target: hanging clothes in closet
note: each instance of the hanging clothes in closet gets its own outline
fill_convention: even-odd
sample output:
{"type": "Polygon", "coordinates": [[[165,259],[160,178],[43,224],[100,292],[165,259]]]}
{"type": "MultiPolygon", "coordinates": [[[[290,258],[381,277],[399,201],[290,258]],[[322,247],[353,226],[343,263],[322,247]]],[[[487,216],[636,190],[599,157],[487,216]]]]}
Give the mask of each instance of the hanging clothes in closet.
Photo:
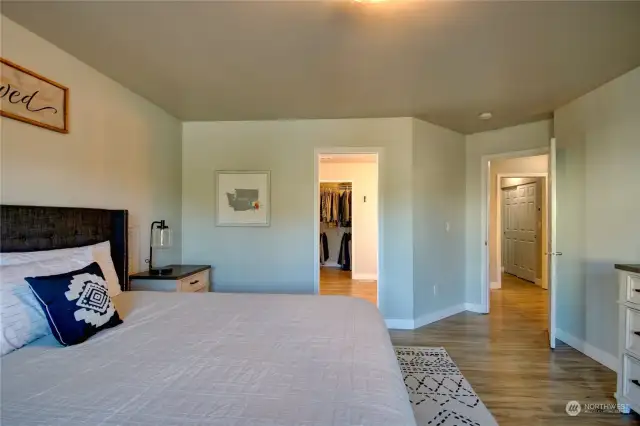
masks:
{"type": "Polygon", "coordinates": [[[340,252],[336,263],[340,266],[342,270],[351,271],[351,234],[349,229],[352,225],[352,192],[350,183],[322,183],[320,189],[320,223],[325,225],[320,236],[320,260],[322,264],[326,263],[330,258],[329,247],[332,246],[332,251],[340,252]],[[336,231],[329,231],[333,227],[336,231]],[[332,239],[328,237],[327,233],[331,235],[332,239]]]}
{"type": "Polygon", "coordinates": [[[321,202],[320,221],[324,223],[338,223],[338,210],[339,200],[340,194],[336,191],[332,189],[322,189],[321,194],[321,202]]]}
{"type": "Polygon", "coordinates": [[[351,190],[346,190],[340,195],[339,204],[339,222],[341,227],[351,227],[352,220],[351,211],[352,213],[351,204],[351,190]]]}
{"type": "Polygon", "coordinates": [[[351,203],[352,201],[351,190],[349,189],[340,190],[340,188],[321,188],[320,199],[320,221],[323,223],[327,223],[342,227],[350,227],[352,219],[352,210],[351,203]]]}
{"type": "Polygon", "coordinates": [[[322,232],[320,235],[320,248],[319,246],[320,260],[321,264],[324,264],[329,258],[329,250],[328,241],[326,233],[322,232]]]}
{"type": "Polygon", "coordinates": [[[351,271],[351,232],[345,232],[342,238],[340,247],[340,251],[338,260],[338,264],[341,265],[341,269],[345,271],[351,271]]]}

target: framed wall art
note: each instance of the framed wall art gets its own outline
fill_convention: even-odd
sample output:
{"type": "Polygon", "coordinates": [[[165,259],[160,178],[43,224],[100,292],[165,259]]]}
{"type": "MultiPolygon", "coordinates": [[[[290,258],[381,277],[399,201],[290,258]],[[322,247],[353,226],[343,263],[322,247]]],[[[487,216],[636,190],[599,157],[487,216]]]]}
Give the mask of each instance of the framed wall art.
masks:
{"type": "Polygon", "coordinates": [[[270,171],[216,171],[216,226],[270,226],[270,171]]]}
{"type": "Polygon", "coordinates": [[[63,133],[68,133],[68,113],[69,89],[62,85],[3,58],[0,58],[0,115],[51,130],[63,133]]]}

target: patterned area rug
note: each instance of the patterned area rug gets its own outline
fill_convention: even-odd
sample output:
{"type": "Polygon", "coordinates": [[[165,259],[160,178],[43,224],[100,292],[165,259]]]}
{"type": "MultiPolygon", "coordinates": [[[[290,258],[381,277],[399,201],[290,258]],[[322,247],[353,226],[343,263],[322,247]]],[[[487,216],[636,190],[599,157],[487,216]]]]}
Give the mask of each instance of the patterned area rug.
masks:
{"type": "Polygon", "coordinates": [[[418,425],[425,426],[497,426],[497,423],[443,347],[417,347],[395,346],[395,350],[418,425]]]}

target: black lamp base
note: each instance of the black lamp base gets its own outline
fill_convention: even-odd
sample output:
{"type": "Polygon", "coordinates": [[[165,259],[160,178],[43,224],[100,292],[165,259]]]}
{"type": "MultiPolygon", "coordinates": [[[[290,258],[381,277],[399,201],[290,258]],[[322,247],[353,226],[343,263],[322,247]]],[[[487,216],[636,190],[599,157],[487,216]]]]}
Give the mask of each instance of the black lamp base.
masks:
{"type": "Polygon", "coordinates": [[[162,268],[150,268],[149,270],[149,274],[152,275],[170,275],[173,271],[173,269],[171,268],[166,268],[160,267],[162,268]]]}

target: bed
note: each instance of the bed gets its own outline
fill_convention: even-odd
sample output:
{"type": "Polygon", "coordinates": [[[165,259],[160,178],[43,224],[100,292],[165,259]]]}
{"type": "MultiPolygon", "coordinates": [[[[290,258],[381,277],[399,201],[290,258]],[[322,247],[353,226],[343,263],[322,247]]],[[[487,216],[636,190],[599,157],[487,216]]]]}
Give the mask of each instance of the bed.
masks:
{"type": "MultiPolygon", "coordinates": [[[[124,321],[121,325],[101,332],[82,344],[63,348],[49,335],[2,357],[2,393],[1,424],[6,425],[256,425],[415,425],[415,420],[385,325],[376,308],[368,302],[354,298],[287,295],[162,293],[125,291],[113,300],[124,321]]],[[[15,216],[15,206],[2,206],[2,250],[28,248],[37,250],[59,248],[98,238],[109,238],[120,253],[113,253],[118,274],[126,277],[126,211],[97,210],[87,214],[86,209],[35,208],[21,207],[22,214],[15,216]],[[54,220],[56,225],[46,227],[48,236],[43,239],[41,223],[54,220]]]]}

